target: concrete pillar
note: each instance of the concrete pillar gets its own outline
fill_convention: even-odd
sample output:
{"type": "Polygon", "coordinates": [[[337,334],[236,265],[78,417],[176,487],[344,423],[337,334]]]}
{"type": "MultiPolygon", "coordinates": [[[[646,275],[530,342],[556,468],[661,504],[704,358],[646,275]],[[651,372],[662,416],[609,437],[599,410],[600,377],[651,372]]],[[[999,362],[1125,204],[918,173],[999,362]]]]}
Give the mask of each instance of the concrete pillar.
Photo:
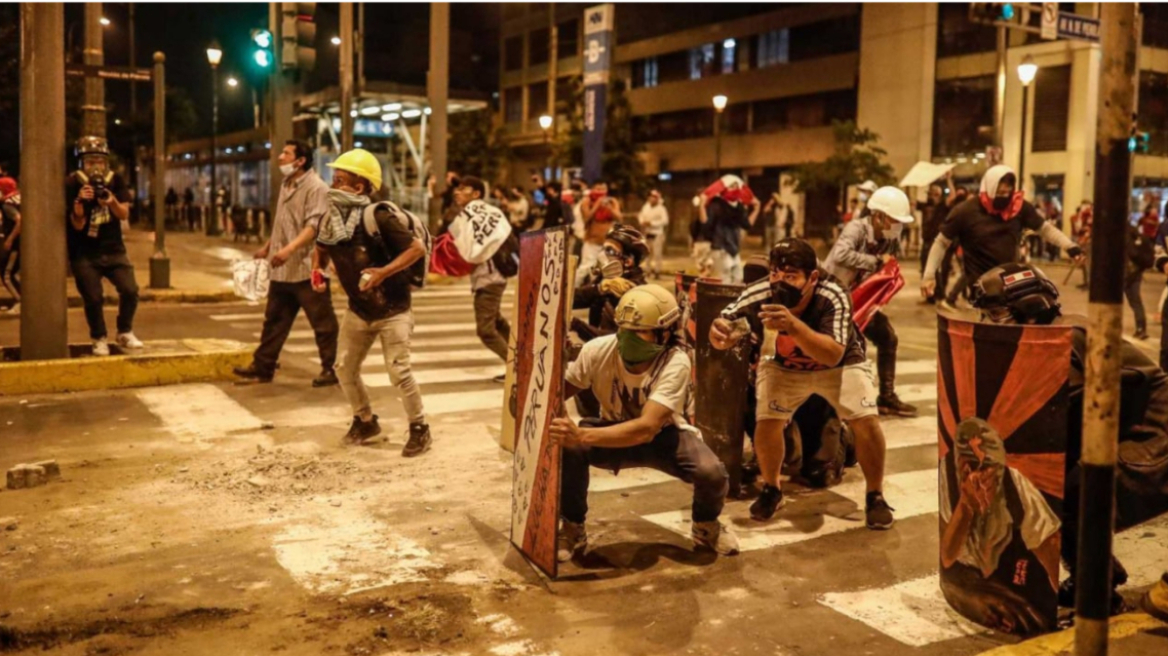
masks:
{"type": "Polygon", "coordinates": [[[449,42],[450,4],[446,2],[431,3],[430,39],[428,87],[427,92],[431,110],[429,121],[430,133],[429,137],[431,172],[435,179],[434,193],[435,197],[430,203],[431,227],[436,228],[440,219],[441,203],[436,201],[440,199],[445,189],[445,180],[447,164],[449,68],[449,42]]]}
{"type": "MultiPolygon", "coordinates": [[[[106,114],[104,98],[104,79],[94,76],[86,76],[85,81],[85,90],[82,121],[83,136],[106,136],[106,114]]],[[[85,6],[85,17],[84,61],[86,65],[102,66],[104,61],[103,27],[100,21],[102,16],[103,6],[101,2],[87,2],[85,6]]]]}
{"type": "Polygon", "coordinates": [[[340,7],[340,28],[341,39],[339,65],[340,107],[342,127],[341,135],[342,153],[353,149],[354,139],[353,131],[354,125],[354,120],[351,114],[353,95],[354,61],[354,42],[355,36],[352,2],[341,2],[340,7]]]}
{"type": "Polygon", "coordinates": [[[165,55],[161,52],[155,52],[153,58],[154,66],[152,83],[153,87],[155,120],[154,125],[154,148],[153,208],[155,227],[155,249],[150,262],[150,287],[154,289],[165,289],[170,287],[170,264],[165,247],[166,226],[165,220],[166,173],[165,116],[165,55]]]}

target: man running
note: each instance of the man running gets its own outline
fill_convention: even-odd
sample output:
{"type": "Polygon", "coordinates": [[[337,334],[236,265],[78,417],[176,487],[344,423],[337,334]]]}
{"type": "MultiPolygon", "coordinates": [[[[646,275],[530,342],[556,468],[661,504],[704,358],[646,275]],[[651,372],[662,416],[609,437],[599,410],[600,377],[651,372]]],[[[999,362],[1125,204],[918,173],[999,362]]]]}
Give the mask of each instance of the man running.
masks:
{"type": "Polygon", "coordinates": [[[895,519],[882,493],[886,442],[878,417],[875,387],[870,364],[865,358],[865,343],[852,318],[852,304],[848,293],[826,272],[820,269],[812,246],[801,240],[788,238],[777,243],[770,251],[770,276],[751,285],[712,323],[709,340],[716,349],[727,350],[752,331],[762,342],[762,361],[758,367],[755,448],[764,481],[763,491],[750,509],[753,520],[768,521],[783,503],[780,474],[785,455],[784,428],[798,408],[813,394],[820,396],[834,407],[841,420],[848,421],[855,435],[857,456],[866,480],[866,525],[873,530],[890,529],[895,519]]]}

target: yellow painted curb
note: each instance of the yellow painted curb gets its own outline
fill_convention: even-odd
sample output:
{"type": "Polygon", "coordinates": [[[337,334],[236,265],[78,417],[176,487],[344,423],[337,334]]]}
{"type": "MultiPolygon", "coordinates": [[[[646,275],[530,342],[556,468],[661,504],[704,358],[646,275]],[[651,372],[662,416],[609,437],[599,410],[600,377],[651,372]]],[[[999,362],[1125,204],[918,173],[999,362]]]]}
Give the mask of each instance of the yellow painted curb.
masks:
{"type": "MultiPolygon", "coordinates": [[[[1001,646],[982,653],[978,656],[1058,656],[1071,653],[1074,648],[1076,628],[1072,627],[1059,632],[1043,635],[1017,644],[1001,646]]],[[[1146,630],[1162,627],[1166,624],[1143,612],[1133,612],[1111,617],[1109,623],[1109,640],[1114,641],[1129,637],[1146,630]]]]}
{"type": "Polygon", "coordinates": [[[67,359],[23,362],[0,362],[0,395],[52,393],[129,388],[234,379],[233,367],[247,365],[251,358],[251,347],[231,340],[201,340],[191,339],[171,342],[151,342],[147,344],[149,352],[135,355],[115,355],[107,357],[76,357],[67,359]]]}

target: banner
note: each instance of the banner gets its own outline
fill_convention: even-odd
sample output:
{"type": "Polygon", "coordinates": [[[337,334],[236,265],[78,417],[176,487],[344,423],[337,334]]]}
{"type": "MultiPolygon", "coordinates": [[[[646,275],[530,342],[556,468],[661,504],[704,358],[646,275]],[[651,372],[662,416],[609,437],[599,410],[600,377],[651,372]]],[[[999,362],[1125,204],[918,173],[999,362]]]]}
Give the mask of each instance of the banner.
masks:
{"type": "Polygon", "coordinates": [[[584,112],[583,157],[583,178],[587,183],[592,184],[602,179],[602,160],[606,111],[606,95],[610,72],[611,54],[613,44],[614,4],[603,4],[587,8],[584,18],[583,79],[584,89],[583,108],[584,112]]]}
{"type": "Polygon", "coordinates": [[[696,375],[694,424],[701,431],[703,438],[724,465],[729,475],[730,483],[729,496],[736,497],[740,495],[744,434],[744,416],[747,411],[747,393],[751,346],[749,338],[742,340],[733,348],[723,351],[715,350],[707,337],[712,324],[724,308],[737,299],[744,288],[742,285],[724,284],[699,280],[697,285],[697,302],[694,311],[697,340],[695,344],[696,375]]]}
{"type": "Polygon", "coordinates": [[[1071,328],[1064,326],[1017,326],[974,323],[938,316],[938,366],[939,500],[941,587],[947,602],[965,617],[996,630],[1023,636],[1056,630],[1062,506],[1064,491],[1071,355],[1071,328]]]}
{"type": "Polygon", "coordinates": [[[560,448],[552,444],[548,434],[551,420],[561,415],[563,406],[564,350],[566,336],[567,264],[567,229],[561,227],[542,231],[523,233],[520,238],[520,265],[515,305],[524,309],[517,314],[515,363],[516,393],[515,447],[513,465],[511,541],[531,562],[552,579],[557,574],[556,543],[558,526],[560,483],[560,448]]]}

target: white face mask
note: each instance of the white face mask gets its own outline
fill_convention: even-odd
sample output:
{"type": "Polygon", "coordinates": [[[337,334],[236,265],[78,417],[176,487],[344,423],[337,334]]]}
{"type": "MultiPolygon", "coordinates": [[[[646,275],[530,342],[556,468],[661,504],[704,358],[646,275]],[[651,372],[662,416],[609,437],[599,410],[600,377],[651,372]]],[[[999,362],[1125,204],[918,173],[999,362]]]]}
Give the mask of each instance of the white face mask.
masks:
{"type": "Polygon", "coordinates": [[[281,173],[285,178],[295,173],[298,169],[294,163],[284,164],[280,165],[279,169],[281,173]]]}

